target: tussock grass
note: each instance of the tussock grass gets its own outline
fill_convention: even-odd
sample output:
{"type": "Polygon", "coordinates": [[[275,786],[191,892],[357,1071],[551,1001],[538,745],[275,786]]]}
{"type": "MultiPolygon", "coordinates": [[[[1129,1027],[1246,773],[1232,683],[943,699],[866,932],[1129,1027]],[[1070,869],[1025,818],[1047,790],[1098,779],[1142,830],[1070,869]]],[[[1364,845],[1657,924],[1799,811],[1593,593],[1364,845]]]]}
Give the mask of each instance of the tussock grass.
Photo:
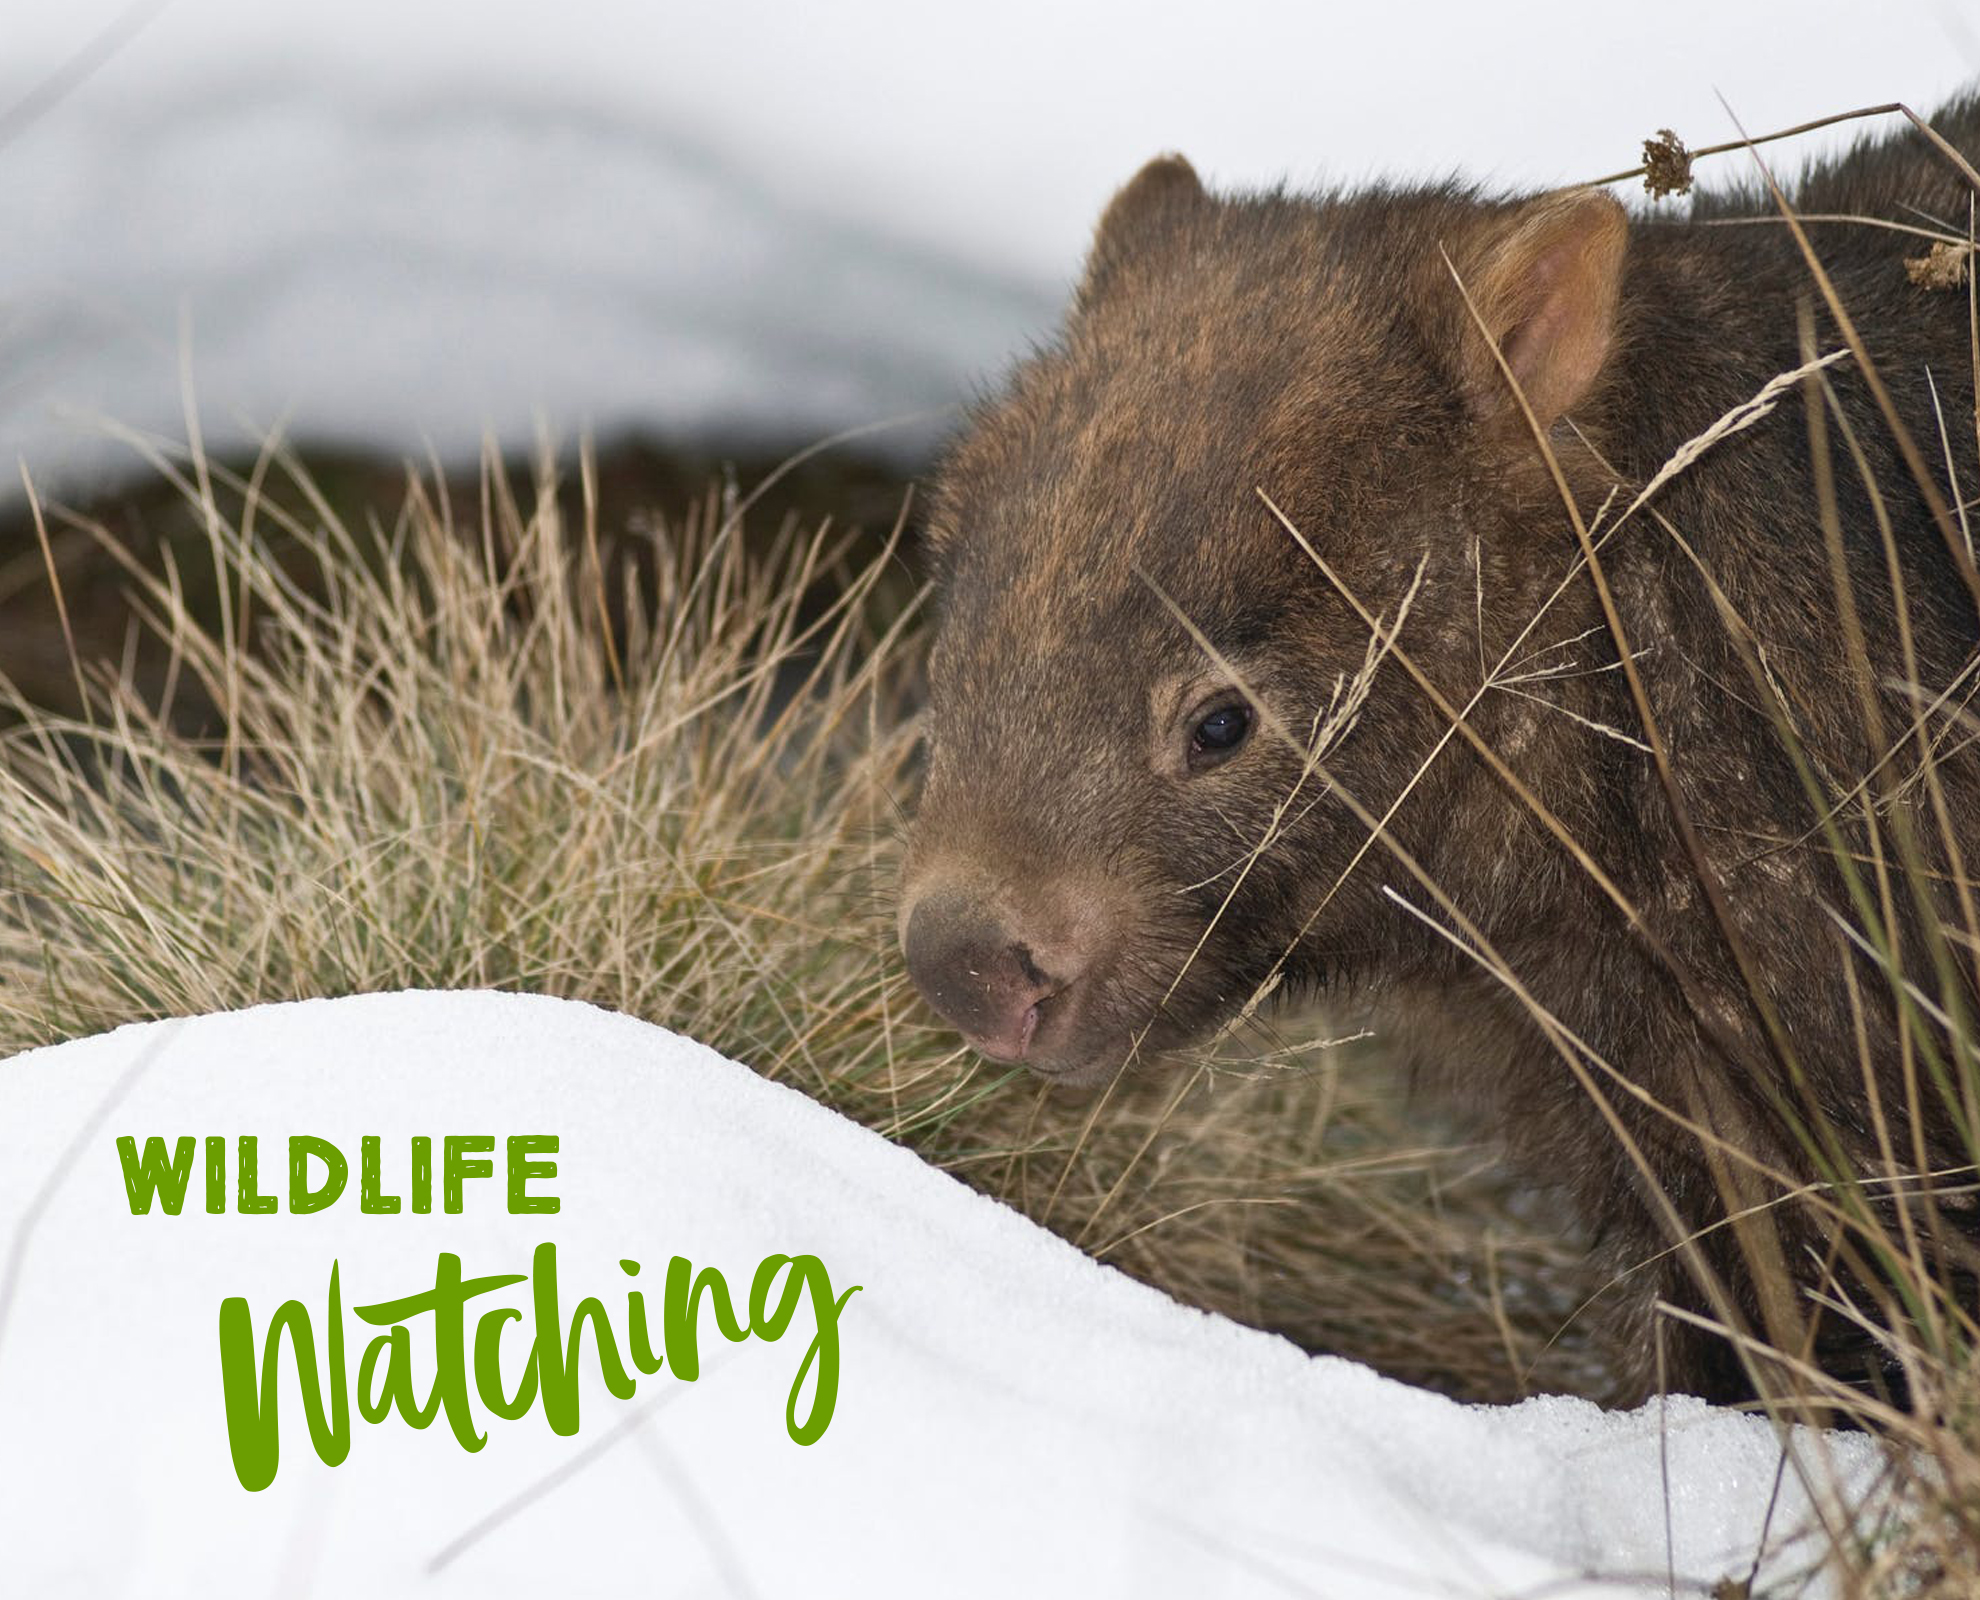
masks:
{"type": "MultiPolygon", "coordinates": [[[[890,906],[899,818],[911,791],[921,636],[912,583],[895,555],[825,529],[753,526],[754,505],[720,492],[630,534],[599,527],[587,456],[577,496],[561,495],[547,460],[521,501],[492,461],[472,505],[416,475],[387,520],[349,526],[291,457],[275,452],[237,477],[211,461],[155,459],[204,528],[203,546],[152,571],[88,518],[36,508],[49,546],[85,537],[119,561],[166,664],[121,662],[77,663],[74,716],[13,699],[14,725],[0,733],[0,1048],[16,1049],[137,1019],[403,986],[502,987],[587,999],[681,1030],[861,1120],[1111,1261],[1192,1301],[1465,1396],[1509,1398],[1535,1387],[1600,1385],[1594,1355],[1568,1316],[1585,1295],[1563,1229],[1474,1152],[1405,1110],[1383,1065],[1359,1046],[1253,1028],[1215,1055],[1092,1103],[1060,1098],[972,1056],[925,1016],[899,969],[890,906]]],[[[47,603],[67,615],[53,558],[47,603]]]]}

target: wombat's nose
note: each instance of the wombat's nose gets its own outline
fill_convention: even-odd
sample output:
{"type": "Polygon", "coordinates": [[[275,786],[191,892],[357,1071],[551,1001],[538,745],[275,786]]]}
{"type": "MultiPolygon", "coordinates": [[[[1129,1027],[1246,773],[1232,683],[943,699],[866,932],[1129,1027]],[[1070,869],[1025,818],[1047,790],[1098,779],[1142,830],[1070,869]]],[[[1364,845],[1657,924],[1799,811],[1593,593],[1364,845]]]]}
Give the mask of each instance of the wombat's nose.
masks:
{"type": "Polygon", "coordinates": [[[1030,950],[990,917],[969,902],[946,894],[928,896],[914,906],[909,916],[903,942],[909,974],[926,1001],[959,1029],[971,1046],[992,1059],[1014,1062],[1024,1059],[1038,1022],[1040,1004],[1064,986],[1035,966],[1030,950]]]}

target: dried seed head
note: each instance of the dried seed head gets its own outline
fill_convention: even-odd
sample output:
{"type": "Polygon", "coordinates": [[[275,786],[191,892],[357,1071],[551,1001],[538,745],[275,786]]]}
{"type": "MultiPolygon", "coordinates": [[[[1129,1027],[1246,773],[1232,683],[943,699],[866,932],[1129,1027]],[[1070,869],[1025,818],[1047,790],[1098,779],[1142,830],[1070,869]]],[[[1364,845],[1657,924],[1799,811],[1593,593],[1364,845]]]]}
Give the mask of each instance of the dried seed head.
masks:
{"type": "Polygon", "coordinates": [[[1936,241],[1924,256],[1905,259],[1904,265],[1910,281],[1914,286],[1932,290],[1949,290],[1964,287],[1970,274],[1975,245],[1969,243],[1945,241],[1936,241]]]}
{"type": "Polygon", "coordinates": [[[1644,185],[1650,197],[1660,199],[1669,195],[1689,193],[1692,185],[1692,156],[1683,142],[1672,129],[1664,128],[1643,143],[1644,185]]]}

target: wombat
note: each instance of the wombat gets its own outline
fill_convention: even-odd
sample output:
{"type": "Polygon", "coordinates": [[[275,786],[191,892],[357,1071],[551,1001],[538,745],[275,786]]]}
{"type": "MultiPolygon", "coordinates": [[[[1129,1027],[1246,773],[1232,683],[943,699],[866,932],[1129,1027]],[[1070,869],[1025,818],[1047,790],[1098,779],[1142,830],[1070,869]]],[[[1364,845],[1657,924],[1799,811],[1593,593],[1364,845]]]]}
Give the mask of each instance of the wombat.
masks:
{"type": "MultiPolygon", "coordinates": [[[[1907,125],[1808,171],[1781,197],[1763,183],[1693,199],[1688,219],[1632,214],[1603,190],[1496,199],[1454,184],[1213,196],[1181,157],[1153,160],[1107,206],[1062,332],[975,410],[938,470],[926,526],[940,605],[929,669],[926,784],[909,833],[898,929],[914,984],[976,1050],[1062,1084],[1091,1085],[1211,1036],[1269,995],[1318,988],[1368,1010],[1409,1071],[1481,1112],[1521,1162],[1571,1192],[1620,1281],[1609,1297],[1626,1389],[1750,1395],[1758,1339],[1859,1382],[1882,1382],[1874,1337],[1813,1293],[1852,1294],[1873,1324],[1886,1291],[1830,1180],[1861,1179],[1859,1215],[1958,1255],[1972,1203],[1919,1175],[1971,1168],[1975,923],[1964,881],[1980,811],[1972,713],[1980,606],[1964,497],[1980,492],[1964,247],[1972,188],[1959,163],[1907,125]],[[1725,420],[1691,462],[1643,497],[1678,451],[1725,420]],[[1790,207],[1848,322],[1840,321],[1784,212],[1790,207]]],[[[1951,147],[1980,160],[1980,96],[1932,119],[1951,147]]]]}

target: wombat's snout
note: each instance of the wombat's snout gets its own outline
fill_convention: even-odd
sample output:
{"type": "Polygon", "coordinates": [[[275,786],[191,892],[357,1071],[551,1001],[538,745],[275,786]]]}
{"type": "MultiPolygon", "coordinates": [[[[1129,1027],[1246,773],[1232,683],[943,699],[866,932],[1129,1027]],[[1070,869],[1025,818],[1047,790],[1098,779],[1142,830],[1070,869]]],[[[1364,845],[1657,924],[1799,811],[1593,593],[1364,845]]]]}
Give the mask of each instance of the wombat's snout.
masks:
{"type": "Polygon", "coordinates": [[[1045,1006],[1080,978],[1086,956],[1070,941],[1046,938],[1023,917],[1001,916],[967,894],[943,888],[916,897],[903,920],[903,946],[910,977],[929,1004],[959,1030],[971,1047],[998,1061],[1021,1062],[1030,1054],[1045,1006]]]}

